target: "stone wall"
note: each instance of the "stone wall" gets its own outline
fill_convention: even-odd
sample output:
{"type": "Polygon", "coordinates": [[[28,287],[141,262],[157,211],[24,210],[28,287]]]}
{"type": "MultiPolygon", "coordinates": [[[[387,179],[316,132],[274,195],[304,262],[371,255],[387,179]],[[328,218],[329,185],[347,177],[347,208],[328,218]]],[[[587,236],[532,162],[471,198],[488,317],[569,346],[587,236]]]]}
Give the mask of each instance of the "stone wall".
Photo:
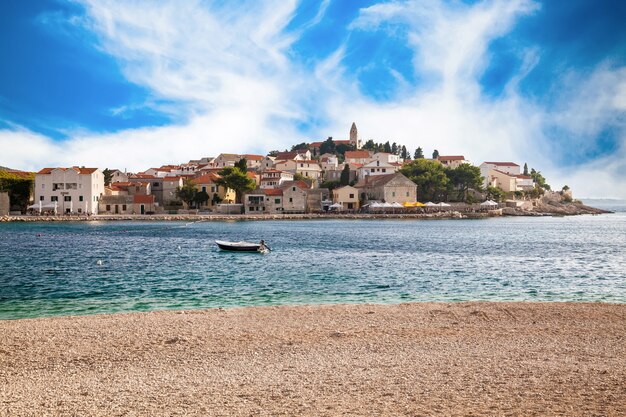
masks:
{"type": "Polygon", "coordinates": [[[5,216],[9,214],[10,206],[10,201],[8,193],[4,192],[0,192],[0,216],[5,216]]]}

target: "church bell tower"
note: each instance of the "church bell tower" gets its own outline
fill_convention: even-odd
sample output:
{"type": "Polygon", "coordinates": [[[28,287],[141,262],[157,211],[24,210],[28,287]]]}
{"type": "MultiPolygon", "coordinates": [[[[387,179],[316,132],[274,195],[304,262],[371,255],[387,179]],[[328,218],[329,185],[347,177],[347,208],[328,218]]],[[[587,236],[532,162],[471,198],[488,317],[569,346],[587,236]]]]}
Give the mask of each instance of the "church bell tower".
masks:
{"type": "Polygon", "coordinates": [[[356,149],[361,149],[362,145],[361,146],[361,142],[358,137],[358,131],[355,123],[353,122],[352,126],[351,127],[349,136],[351,145],[355,146],[356,149]]]}

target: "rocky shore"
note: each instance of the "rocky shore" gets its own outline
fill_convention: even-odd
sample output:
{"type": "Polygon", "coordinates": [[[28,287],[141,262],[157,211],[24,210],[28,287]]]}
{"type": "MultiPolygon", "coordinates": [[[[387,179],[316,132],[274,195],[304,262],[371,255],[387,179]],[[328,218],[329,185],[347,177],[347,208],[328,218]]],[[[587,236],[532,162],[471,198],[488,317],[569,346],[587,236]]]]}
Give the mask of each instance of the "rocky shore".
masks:
{"type": "Polygon", "coordinates": [[[595,303],[471,303],[419,303],[392,305],[349,305],[239,308],[0,321],[0,416],[281,415],[333,416],[338,415],[511,415],[626,416],[626,306],[595,303]]]}
{"type": "Polygon", "coordinates": [[[43,222],[66,221],[184,221],[191,222],[195,221],[274,220],[338,219],[359,219],[363,220],[374,219],[475,219],[504,216],[541,216],[599,214],[612,213],[608,211],[595,208],[578,203],[567,203],[556,201],[539,201],[535,205],[524,207],[507,207],[489,210],[478,208],[474,210],[468,209],[457,210],[453,208],[432,209],[416,212],[401,209],[394,211],[371,213],[358,213],[336,212],[297,214],[250,214],[236,215],[214,214],[162,214],[140,215],[94,215],[90,216],[78,215],[41,216],[34,215],[8,216],[0,216],[0,222],[43,222]]]}

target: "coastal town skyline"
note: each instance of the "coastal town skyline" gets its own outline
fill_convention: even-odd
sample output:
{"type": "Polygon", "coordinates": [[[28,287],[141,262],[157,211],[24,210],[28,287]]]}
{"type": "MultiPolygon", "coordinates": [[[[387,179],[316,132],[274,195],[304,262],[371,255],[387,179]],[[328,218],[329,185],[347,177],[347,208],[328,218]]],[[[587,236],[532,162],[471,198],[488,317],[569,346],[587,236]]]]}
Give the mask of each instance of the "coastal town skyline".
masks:
{"type": "Polygon", "coordinates": [[[43,167],[77,165],[124,168],[133,171],[228,152],[261,154],[327,138],[346,139],[349,123],[356,121],[363,140],[404,143],[411,152],[421,146],[428,156],[435,148],[443,154],[461,154],[478,163],[496,158],[539,167],[552,184],[567,184],[581,197],[626,198],[624,113],[626,100],[624,6],[617,2],[593,4],[557,5],[531,1],[458,3],[436,2],[370,2],[359,6],[331,2],[263,2],[245,7],[193,2],[181,7],[172,2],[120,4],[105,2],[45,2],[7,3],[0,6],[8,24],[2,29],[13,41],[0,49],[4,65],[0,85],[0,165],[34,172],[43,167]]]}

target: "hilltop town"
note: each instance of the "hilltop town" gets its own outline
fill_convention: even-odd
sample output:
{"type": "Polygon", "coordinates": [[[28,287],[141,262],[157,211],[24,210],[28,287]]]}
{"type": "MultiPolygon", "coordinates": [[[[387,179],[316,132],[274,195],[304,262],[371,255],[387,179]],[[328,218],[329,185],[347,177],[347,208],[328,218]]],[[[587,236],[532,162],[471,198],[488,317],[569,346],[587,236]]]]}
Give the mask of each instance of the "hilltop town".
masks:
{"type": "MultiPolygon", "coordinates": [[[[43,168],[29,178],[29,173],[5,169],[5,177],[12,175],[22,181],[33,181],[32,191],[25,198],[23,183],[18,210],[34,214],[96,215],[203,214],[263,214],[395,212],[461,211],[470,212],[509,209],[508,214],[527,214],[533,212],[559,212],[563,214],[579,214],[580,210],[557,208],[559,204],[572,202],[571,190],[566,186],[558,192],[553,192],[540,172],[510,161],[484,161],[477,166],[461,155],[441,155],[436,149],[430,158],[425,157],[422,148],[417,148],[413,155],[402,145],[361,140],[354,122],[346,140],[336,140],[331,137],[325,140],[294,145],[291,150],[272,151],[265,155],[227,153],[176,164],[148,168],[144,172],[130,173],[117,169],[77,166],[43,168]],[[552,206],[547,210],[541,208],[547,204],[552,206]]],[[[16,202],[7,202],[9,193],[0,196],[0,205],[8,213],[8,205],[14,210],[16,202]]]]}

